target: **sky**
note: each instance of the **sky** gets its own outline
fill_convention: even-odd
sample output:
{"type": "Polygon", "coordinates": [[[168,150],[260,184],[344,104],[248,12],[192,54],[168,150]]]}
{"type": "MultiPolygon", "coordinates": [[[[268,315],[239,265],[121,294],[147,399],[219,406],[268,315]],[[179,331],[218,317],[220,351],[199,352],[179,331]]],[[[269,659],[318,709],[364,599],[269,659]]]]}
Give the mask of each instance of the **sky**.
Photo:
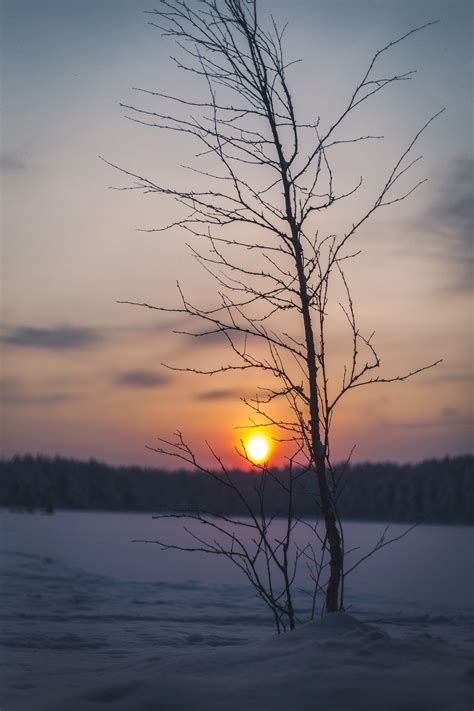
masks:
{"type": "MultiPolygon", "coordinates": [[[[113,463],[177,466],[146,448],[179,428],[205,462],[209,460],[206,439],[229,463],[237,462],[234,448],[250,415],[240,397],[251,397],[264,384],[257,375],[236,373],[204,377],[171,371],[162,364],[201,367],[228,361],[229,355],[218,339],[200,340],[171,333],[189,325],[175,316],[119,304],[120,299],[169,306],[178,304],[177,280],[198,303],[210,305],[216,288],[198,266],[178,228],[165,233],[141,232],[173,220],[177,207],[158,196],[110,189],[131,184],[98,157],[170,185],[182,185],[189,178],[182,165],[195,161],[196,147],[186,140],[129,121],[121,103],[159,110],[159,100],[133,91],[134,86],[198,99],[202,90],[196,81],[177,72],[170,59],[176,48],[147,22],[154,2],[122,0],[2,0],[1,5],[1,122],[0,145],[2,263],[2,450],[5,456],[26,452],[103,459],[113,463]]],[[[411,461],[464,453],[472,449],[472,199],[473,176],[472,95],[472,7],[463,0],[360,0],[323,2],[263,0],[262,17],[271,12],[279,23],[289,22],[284,42],[287,56],[304,60],[292,68],[290,82],[298,111],[327,125],[343,106],[374,52],[414,27],[438,19],[439,23],[392,49],[383,66],[388,71],[418,70],[411,81],[391,87],[355,116],[349,131],[385,135],[383,140],[339,152],[334,166],[342,188],[364,175],[364,192],[315,228],[331,231],[350,225],[419,128],[443,106],[446,110],[421,137],[418,148],[424,159],[413,169],[414,180],[429,178],[413,196],[376,214],[357,237],[357,248],[363,250],[348,272],[361,325],[369,333],[375,330],[384,374],[393,375],[441,359],[443,363],[407,382],[358,390],[347,398],[334,421],[333,448],[335,459],[344,459],[355,444],[354,460],[411,461]]],[[[341,324],[334,316],[334,364],[342,368],[345,343],[341,324]]],[[[283,452],[274,446],[273,462],[283,464],[283,452]]]]}

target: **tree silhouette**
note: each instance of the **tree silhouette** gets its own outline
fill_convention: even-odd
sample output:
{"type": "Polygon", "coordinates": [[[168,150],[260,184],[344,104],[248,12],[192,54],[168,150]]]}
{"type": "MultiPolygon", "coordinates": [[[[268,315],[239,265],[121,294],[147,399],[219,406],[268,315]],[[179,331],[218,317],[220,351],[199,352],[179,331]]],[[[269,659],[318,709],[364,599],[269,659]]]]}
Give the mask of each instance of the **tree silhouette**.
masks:
{"type": "MultiPolygon", "coordinates": [[[[429,118],[400,153],[367,208],[341,233],[322,234],[318,221],[336,205],[356,194],[364,182],[360,177],[348,191],[338,193],[333,168],[334,147],[350,149],[353,144],[381,140],[379,135],[357,135],[348,138],[339,131],[350,123],[358,108],[392,85],[411,79],[413,73],[378,74],[379,61],[391,48],[434,23],[429,23],[411,30],[375,52],[340,114],[324,128],[319,118],[301,119],[297,114],[288,76],[293,63],[283,56],[283,31],[272,21],[265,29],[256,0],[161,0],[160,8],[150,12],[151,24],[176,41],[181,53],[175,64],[204,85],[202,101],[139,89],[157,98],[163,108],[153,111],[125,104],[132,121],[194,138],[201,146],[199,157],[205,166],[189,168],[202,179],[197,189],[166,186],[112,164],[135,181],[133,188],[171,198],[178,204],[176,220],[150,231],[182,230],[195,239],[190,251],[218,285],[215,305],[202,307],[190,300],[179,283],[180,306],[170,309],[145,303],[123,302],[193,318],[197,328],[181,332],[197,337],[220,333],[228,343],[232,360],[208,369],[175,368],[205,374],[256,369],[261,373],[262,387],[255,398],[244,400],[252,412],[252,426],[267,426],[291,448],[289,457],[290,479],[285,481],[265,464],[256,467],[262,471],[259,513],[250,503],[246,509],[257,534],[254,551],[242,550],[229,521],[210,520],[203,511],[170,513],[219,528],[227,543],[204,540],[192,531],[196,544],[188,548],[231,557],[242,569],[281,621],[284,617],[294,626],[290,589],[295,575],[288,570],[299,558],[312,563],[315,592],[324,589],[326,610],[330,612],[343,608],[344,552],[343,528],[338,513],[338,501],[343,491],[346,468],[333,466],[330,443],[331,426],[335,410],[349,390],[379,383],[402,381],[437,364],[430,363],[398,375],[385,375],[372,336],[360,332],[346,269],[347,262],[359,255],[354,236],[375,212],[408,198],[424,180],[406,185],[407,174],[420,157],[413,157],[413,148],[424,131],[441,112],[429,118]],[[292,501],[295,483],[310,471],[317,479],[316,510],[325,527],[320,538],[322,557],[318,562],[313,546],[287,558],[295,519],[292,501]],[[337,381],[328,346],[328,317],[337,289],[345,295],[341,306],[352,341],[346,364],[337,381]],[[274,480],[286,493],[287,536],[284,541],[274,541],[269,533],[271,520],[265,513],[265,483],[274,480]],[[283,577],[283,591],[273,594],[270,569],[276,567],[283,577]],[[268,582],[263,584],[257,563],[261,555],[268,567],[268,582]],[[289,416],[281,416],[280,400],[285,403],[289,416]]],[[[173,440],[160,440],[155,452],[166,453],[202,470],[241,497],[222,459],[213,451],[218,473],[200,463],[180,432],[173,440]]],[[[239,455],[250,461],[244,445],[239,455]]]]}

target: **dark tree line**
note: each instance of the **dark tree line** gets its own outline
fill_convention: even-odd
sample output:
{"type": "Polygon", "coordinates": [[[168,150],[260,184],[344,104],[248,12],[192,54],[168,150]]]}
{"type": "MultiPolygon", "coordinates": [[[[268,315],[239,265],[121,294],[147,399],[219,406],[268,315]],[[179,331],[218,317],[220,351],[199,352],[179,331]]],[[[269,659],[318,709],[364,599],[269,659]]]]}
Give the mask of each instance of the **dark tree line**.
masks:
{"type": "MultiPolygon", "coordinates": [[[[202,473],[182,470],[174,472],[136,467],[115,467],[94,460],[80,461],[58,457],[53,458],[25,455],[0,462],[0,507],[21,510],[52,510],[57,509],[128,511],[147,511],[199,509],[218,514],[243,514],[241,502],[229,488],[223,487],[202,473]]],[[[473,503],[474,483],[473,455],[427,461],[415,464],[367,463],[344,466],[344,487],[340,502],[340,514],[345,519],[474,523],[473,503]]],[[[295,514],[313,517],[315,512],[316,482],[308,473],[301,477],[295,496],[295,514]]],[[[261,474],[257,471],[243,472],[235,471],[230,474],[249,500],[258,506],[258,484],[261,474]]],[[[266,503],[272,515],[285,510],[284,490],[275,482],[269,481],[266,493],[266,503]]],[[[283,470],[278,473],[283,482],[289,473],[283,470]]]]}

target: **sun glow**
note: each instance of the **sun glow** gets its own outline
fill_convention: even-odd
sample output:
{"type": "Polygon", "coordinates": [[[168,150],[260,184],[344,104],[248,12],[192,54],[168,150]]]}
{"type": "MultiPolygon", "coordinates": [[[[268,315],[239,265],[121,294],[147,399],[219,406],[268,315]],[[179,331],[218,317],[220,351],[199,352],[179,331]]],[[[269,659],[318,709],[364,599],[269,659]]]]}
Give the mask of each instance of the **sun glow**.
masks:
{"type": "Polygon", "coordinates": [[[270,451],[270,441],[264,434],[253,434],[244,443],[246,454],[250,460],[256,463],[260,463],[267,459],[270,451]]]}

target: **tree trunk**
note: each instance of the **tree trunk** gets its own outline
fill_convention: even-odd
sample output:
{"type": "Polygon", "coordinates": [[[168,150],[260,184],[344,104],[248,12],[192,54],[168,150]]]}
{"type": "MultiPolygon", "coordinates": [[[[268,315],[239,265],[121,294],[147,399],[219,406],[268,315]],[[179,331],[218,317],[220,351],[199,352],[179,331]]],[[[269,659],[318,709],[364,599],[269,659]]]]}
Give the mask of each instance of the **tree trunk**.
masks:
{"type": "Polygon", "coordinates": [[[311,319],[306,277],[304,272],[302,252],[297,234],[294,239],[296,265],[298,274],[301,305],[304,326],[308,374],[310,394],[310,430],[312,455],[318,484],[330,558],[330,574],[326,594],[326,601],[325,605],[328,612],[335,612],[339,610],[339,592],[342,572],[343,558],[340,533],[338,527],[331,494],[327,480],[325,460],[325,446],[321,439],[319,421],[319,410],[316,355],[313,330],[311,319]]]}
{"type": "MultiPolygon", "coordinates": [[[[321,499],[321,504],[325,522],[326,534],[329,547],[330,561],[330,574],[328,584],[326,591],[326,610],[329,612],[337,612],[339,609],[339,594],[342,572],[343,557],[342,552],[341,539],[327,481],[325,464],[323,451],[322,457],[316,456],[315,465],[321,499]]],[[[316,446],[323,450],[320,440],[316,446]]]]}
{"type": "Polygon", "coordinates": [[[304,324],[305,340],[307,352],[307,363],[310,393],[310,407],[311,453],[317,477],[330,557],[330,576],[326,593],[326,608],[328,612],[339,611],[339,593],[342,571],[343,559],[340,534],[338,528],[331,494],[327,481],[325,461],[325,445],[321,442],[319,422],[319,410],[316,356],[307,285],[307,280],[304,269],[303,254],[300,239],[300,230],[291,205],[290,186],[288,175],[288,164],[285,159],[272,106],[267,93],[268,87],[265,65],[259,49],[254,50],[251,39],[249,44],[256,68],[260,65],[255,56],[258,54],[264,75],[260,89],[263,102],[269,122],[279,162],[285,202],[286,219],[290,227],[298,277],[301,308],[304,324]]]}

